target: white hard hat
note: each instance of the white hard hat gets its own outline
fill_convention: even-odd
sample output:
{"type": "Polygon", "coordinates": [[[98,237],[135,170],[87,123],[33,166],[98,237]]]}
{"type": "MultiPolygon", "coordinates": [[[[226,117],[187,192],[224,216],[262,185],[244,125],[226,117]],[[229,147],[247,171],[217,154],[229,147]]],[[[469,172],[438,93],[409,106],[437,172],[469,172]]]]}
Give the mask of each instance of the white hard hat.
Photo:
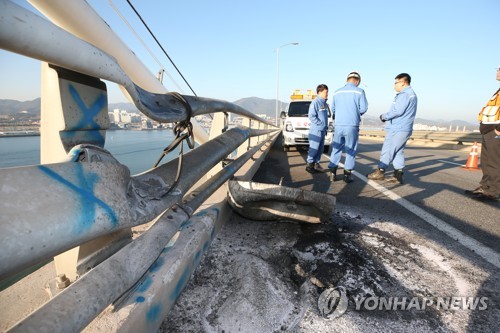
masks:
{"type": "Polygon", "coordinates": [[[360,74],[358,72],[354,72],[354,71],[350,73],[349,73],[347,77],[347,79],[351,78],[355,78],[359,80],[361,80],[360,74]]]}

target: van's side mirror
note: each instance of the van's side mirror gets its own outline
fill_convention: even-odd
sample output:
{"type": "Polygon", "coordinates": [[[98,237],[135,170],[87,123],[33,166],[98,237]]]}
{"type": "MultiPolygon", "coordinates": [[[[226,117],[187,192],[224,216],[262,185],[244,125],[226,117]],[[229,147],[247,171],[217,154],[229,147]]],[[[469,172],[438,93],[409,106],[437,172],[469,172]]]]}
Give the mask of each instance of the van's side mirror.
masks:
{"type": "Polygon", "coordinates": [[[283,111],[280,113],[280,118],[283,119],[287,118],[286,117],[286,113],[287,112],[283,111]]]}

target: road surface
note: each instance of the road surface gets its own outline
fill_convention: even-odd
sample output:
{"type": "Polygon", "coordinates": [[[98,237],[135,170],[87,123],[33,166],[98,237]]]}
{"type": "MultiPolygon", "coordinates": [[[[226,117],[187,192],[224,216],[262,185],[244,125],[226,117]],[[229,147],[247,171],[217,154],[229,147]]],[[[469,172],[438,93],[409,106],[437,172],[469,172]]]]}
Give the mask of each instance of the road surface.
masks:
{"type": "Polygon", "coordinates": [[[336,213],[331,223],[312,225],[294,223],[249,221],[236,215],[223,228],[173,310],[162,324],[160,332],[186,332],[190,331],[229,332],[498,332],[500,328],[499,272],[500,228],[498,203],[481,203],[464,196],[463,190],[475,188],[481,176],[481,171],[468,171],[459,166],[467,160],[468,152],[409,146],[406,151],[407,165],[404,185],[385,182],[368,182],[364,176],[375,169],[382,142],[362,139],[359,148],[355,181],[349,185],[341,181],[330,183],[327,173],[311,175],[305,172],[306,150],[283,152],[278,140],[253,181],[271,183],[334,194],[337,198],[336,213]],[[333,288],[346,294],[348,306],[341,315],[331,318],[341,306],[337,298],[332,301],[333,312],[321,311],[317,304],[321,295],[333,288]],[[468,301],[475,302],[476,306],[467,306],[468,301]]]}

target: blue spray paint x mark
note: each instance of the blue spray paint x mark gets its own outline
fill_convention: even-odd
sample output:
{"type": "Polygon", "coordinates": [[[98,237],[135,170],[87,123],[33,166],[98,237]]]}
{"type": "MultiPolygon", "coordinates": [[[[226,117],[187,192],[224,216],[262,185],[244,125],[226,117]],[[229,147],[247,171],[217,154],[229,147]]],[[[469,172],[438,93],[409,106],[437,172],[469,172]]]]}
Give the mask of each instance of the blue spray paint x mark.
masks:
{"type": "Polygon", "coordinates": [[[41,171],[53,179],[59,182],[75,192],[81,197],[81,205],[80,220],[76,228],[76,232],[79,233],[86,231],[91,227],[95,219],[95,205],[99,206],[109,215],[113,227],[118,224],[118,220],[113,210],[105,202],[94,196],[93,189],[95,184],[99,179],[95,173],[90,173],[84,174],[82,165],[76,164],[75,169],[77,173],[77,178],[80,182],[79,186],[74,184],[52,170],[42,165],[38,167],[41,171]]]}
{"type": "Polygon", "coordinates": [[[101,129],[100,125],[93,119],[100,111],[106,104],[106,97],[104,94],[100,94],[90,107],[91,108],[87,108],[87,107],[76,89],[73,85],[69,85],[69,89],[70,93],[78,107],[82,113],[83,117],[79,121],[71,130],[86,129],[101,129]]]}
{"type": "Polygon", "coordinates": [[[107,99],[105,94],[100,94],[92,104],[89,108],[86,106],[83,100],[74,86],[70,84],[69,87],[69,91],[74,101],[81,112],[82,118],[73,126],[66,131],[62,132],[66,138],[76,135],[70,132],[72,131],[83,130],[87,130],[88,134],[93,137],[88,141],[100,143],[104,146],[104,138],[100,132],[101,126],[94,119],[99,113],[102,109],[107,103],[107,99]]]}

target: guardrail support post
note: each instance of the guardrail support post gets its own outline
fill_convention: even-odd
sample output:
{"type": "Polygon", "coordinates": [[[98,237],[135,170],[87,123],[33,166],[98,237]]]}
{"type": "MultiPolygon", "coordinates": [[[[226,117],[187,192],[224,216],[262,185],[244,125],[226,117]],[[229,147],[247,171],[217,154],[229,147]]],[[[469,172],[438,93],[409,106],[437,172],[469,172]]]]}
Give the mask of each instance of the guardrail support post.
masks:
{"type": "MultiPolygon", "coordinates": [[[[211,140],[220,135],[221,135],[225,125],[225,114],[220,112],[214,114],[211,127],[210,129],[209,140],[211,140]]],[[[222,163],[220,163],[216,165],[207,173],[207,179],[209,179],[223,168],[222,163]]]]}
{"type": "MultiPolygon", "coordinates": [[[[248,140],[242,143],[239,147],[237,151],[237,155],[238,157],[243,155],[249,148],[250,139],[248,139],[248,140]]],[[[250,119],[248,118],[243,118],[242,122],[242,126],[249,128],[250,128],[250,119]]]]}
{"type": "MultiPolygon", "coordinates": [[[[250,128],[253,129],[259,129],[259,124],[258,122],[254,120],[250,120],[250,128]]],[[[258,143],[259,139],[258,135],[257,137],[254,137],[250,138],[250,146],[253,147],[258,143]]]]}
{"type": "MultiPolygon", "coordinates": [[[[60,71],[47,63],[43,62],[41,68],[42,85],[41,98],[41,114],[40,143],[41,164],[48,164],[62,162],[68,159],[67,152],[75,145],[82,143],[91,143],[104,147],[106,129],[109,127],[109,123],[106,84],[98,79],[65,70],[60,71]]],[[[130,231],[121,231],[98,238],[54,257],[56,271],[56,275],[65,274],[73,283],[77,277],[86,271],[86,267],[78,269],[78,262],[85,262],[87,256],[102,257],[108,257],[104,254],[96,255],[99,249],[113,242],[123,242],[131,239],[130,231]]]]}

